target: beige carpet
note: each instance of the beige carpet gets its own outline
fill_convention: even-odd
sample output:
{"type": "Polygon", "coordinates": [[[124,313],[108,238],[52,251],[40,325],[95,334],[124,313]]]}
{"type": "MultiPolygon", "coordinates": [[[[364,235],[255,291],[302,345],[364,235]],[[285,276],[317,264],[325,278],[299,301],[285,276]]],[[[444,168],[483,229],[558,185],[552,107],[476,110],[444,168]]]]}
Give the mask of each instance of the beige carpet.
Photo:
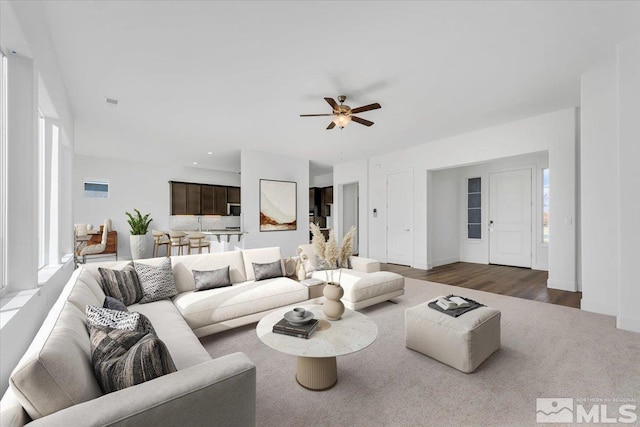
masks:
{"type": "Polygon", "coordinates": [[[379,329],[378,338],[371,346],[357,353],[338,358],[339,381],[333,389],[323,392],[308,391],[297,385],[294,377],[295,357],[272,350],[260,342],[255,333],[255,324],[203,338],[202,342],[213,357],[237,351],[246,353],[257,365],[257,420],[259,426],[387,426],[504,425],[515,426],[536,424],[536,397],[602,398],[634,398],[640,410],[640,334],[615,329],[615,318],[586,312],[576,309],[406,278],[406,295],[394,299],[398,304],[386,302],[360,311],[375,321],[379,329]],[[471,374],[465,374],[404,347],[404,310],[435,296],[452,293],[466,296],[502,311],[502,348],[471,374]]]}

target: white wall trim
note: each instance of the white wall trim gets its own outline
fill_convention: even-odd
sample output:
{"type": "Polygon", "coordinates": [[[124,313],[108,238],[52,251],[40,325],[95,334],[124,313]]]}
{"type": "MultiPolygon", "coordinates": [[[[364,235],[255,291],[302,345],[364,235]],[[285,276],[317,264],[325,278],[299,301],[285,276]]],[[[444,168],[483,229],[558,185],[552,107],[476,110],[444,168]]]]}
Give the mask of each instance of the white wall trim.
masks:
{"type": "Polygon", "coordinates": [[[436,260],[428,264],[428,268],[429,270],[436,267],[453,263],[458,262],[461,260],[459,258],[455,258],[451,257],[453,258],[448,258],[436,260]]]}
{"type": "Polygon", "coordinates": [[[624,318],[618,315],[616,324],[617,328],[634,332],[640,333],[640,320],[636,319],[624,318]]]}
{"type": "Polygon", "coordinates": [[[548,279],[547,282],[547,287],[553,289],[563,290],[572,292],[576,292],[577,290],[577,286],[576,282],[570,281],[556,280],[548,279]]]}
{"type": "Polygon", "coordinates": [[[582,297],[580,304],[580,308],[585,311],[613,316],[617,316],[618,310],[616,306],[604,303],[600,301],[589,299],[582,297]]]}

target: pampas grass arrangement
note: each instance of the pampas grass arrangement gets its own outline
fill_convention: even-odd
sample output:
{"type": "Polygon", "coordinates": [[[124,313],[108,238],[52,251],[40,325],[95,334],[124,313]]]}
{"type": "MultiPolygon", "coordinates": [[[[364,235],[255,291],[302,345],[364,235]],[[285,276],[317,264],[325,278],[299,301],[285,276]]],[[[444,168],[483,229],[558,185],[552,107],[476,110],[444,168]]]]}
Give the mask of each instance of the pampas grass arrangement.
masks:
{"type": "Polygon", "coordinates": [[[338,246],[335,236],[334,231],[330,230],[328,239],[326,241],[318,225],[310,222],[310,229],[312,233],[312,244],[318,256],[322,262],[327,278],[327,283],[333,283],[333,274],[335,269],[340,269],[338,284],[340,281],[342,268],[347,268],[349,259],[353,252],[353,240],[356,229],[355,225],[346,233],[340,246],[338,246]]]}

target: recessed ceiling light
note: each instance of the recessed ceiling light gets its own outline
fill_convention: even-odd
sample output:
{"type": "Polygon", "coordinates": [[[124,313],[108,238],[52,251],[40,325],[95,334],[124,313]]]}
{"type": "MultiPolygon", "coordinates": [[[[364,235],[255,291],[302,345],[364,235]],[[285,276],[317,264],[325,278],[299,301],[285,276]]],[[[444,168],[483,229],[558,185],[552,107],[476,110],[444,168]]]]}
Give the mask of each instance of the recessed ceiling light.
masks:
{"type": "Polygon", "coordinates": [[[194,161],[193,163],[194,165],[198,165],[198,162],[194,161]]]}
{"type": "Polygon", "coordinates": [[[213,152],[210,151],[206,153],[209,155],[213,155],[213,152]]]}

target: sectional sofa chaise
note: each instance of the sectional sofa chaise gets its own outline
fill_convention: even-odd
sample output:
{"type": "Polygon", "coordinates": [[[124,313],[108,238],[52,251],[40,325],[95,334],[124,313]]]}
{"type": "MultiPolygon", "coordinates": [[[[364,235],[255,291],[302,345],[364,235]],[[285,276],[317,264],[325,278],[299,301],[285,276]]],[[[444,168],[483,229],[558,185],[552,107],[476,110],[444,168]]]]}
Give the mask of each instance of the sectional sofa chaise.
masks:
{"type": "MultiPolygon", "coordinates": [[[[185,425],[255,426],[256,367],[242,352],[212,358],[197,338],[254,322],[276,309],[309,300],[309,289],[286,276],[255,281],[253,263],[283,262],[279,248],[262,248],[221,253],[170,257],[177,293],[175,297],[145,304],[136,303],[128,307],[129,311],[141,312],[150,320],[157,335],[166,346],[178,371],[104,395],[93,372],[90,338],[86,324],[86,305],[102,306],[105,299],[98,267],[122,270],[130,261],[87,264],[76,270],[60,295],[28,350],[11,375],[10,386],[1,403],[0,421],[2,426],[41,425],[51,426],[92,425],[98,426],[185,425]],[[195,292],[193,270],[208,271],[228,266],[232,286],[195,292]]],[[[368,302],[380,302],[380,296],[390,294],[374,280],[368,280],[373,292],[362,292],[355,280],[345,285],[345,305],[357,308],[368,302]],[[364,298],[357,301],[346,298],[364,298]]],[[[352,266],[363,271],[350,273],[367,279],[380,266],[374,261],[353,257],[352,266]]],[[[405,284],[401,276],[389,272],[376,280],[392,280],[396,287],[405,284]]],[[[166,258],[135,260],[143,264],[159,266],[166,258]]]]}

